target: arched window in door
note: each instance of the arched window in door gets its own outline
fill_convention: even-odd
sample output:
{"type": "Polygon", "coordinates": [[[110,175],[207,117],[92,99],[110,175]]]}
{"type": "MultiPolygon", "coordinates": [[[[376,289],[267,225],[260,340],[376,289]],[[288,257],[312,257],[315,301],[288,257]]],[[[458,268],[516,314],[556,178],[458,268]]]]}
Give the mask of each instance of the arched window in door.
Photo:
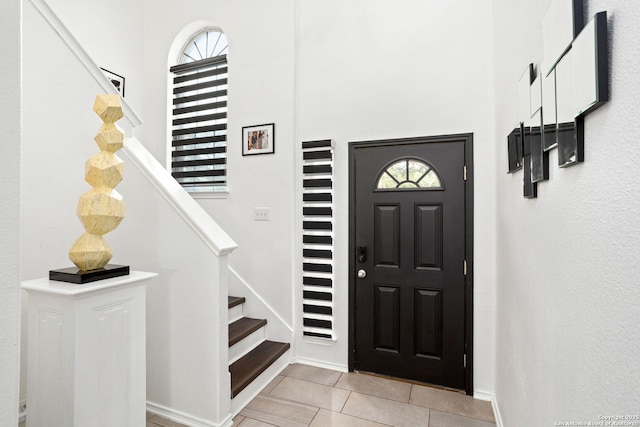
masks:
{"type": "Polygon", "coordinates": [[[376,190],[394,190],[398,189],[405,190],[440,190],[444,188],[441,178],[433,167],[426,162],[422,160],[414,158],[405,158],[395,161],[385,167],[380,173],[377,178],[376,185],[376,190]]]}

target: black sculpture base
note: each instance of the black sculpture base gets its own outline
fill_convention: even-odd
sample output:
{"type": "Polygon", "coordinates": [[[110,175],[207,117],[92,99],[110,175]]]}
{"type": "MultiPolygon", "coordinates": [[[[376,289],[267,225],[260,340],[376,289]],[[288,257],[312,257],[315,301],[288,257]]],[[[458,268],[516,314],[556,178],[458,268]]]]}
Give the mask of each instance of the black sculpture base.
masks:
{"type": "Polygon", "coordinates": [[[78,284],[83,284],[95,281],[122,276],[130,274],[130,266],[107,264],[105,267],[93,270],[83,271],[75,267],[66,268],[49,271],[49,280],[59,281],[78,284]]]}

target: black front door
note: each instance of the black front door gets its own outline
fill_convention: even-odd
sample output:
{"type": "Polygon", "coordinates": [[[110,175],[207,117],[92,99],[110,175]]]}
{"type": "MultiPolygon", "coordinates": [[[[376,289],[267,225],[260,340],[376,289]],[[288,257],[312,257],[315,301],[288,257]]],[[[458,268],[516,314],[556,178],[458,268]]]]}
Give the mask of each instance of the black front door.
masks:
{"type": "Polygon", "coordinates": [[[351,243],[352,247],[351,312],[354,353],[353,368],[360,370],[416,380],[461,389],[467,388],[465,372],[466,314],[465,308],[467,261],[466,163],[471,137],[466,135],[459,137],[443,137],[375,142],[351,143],[351,243]]]}

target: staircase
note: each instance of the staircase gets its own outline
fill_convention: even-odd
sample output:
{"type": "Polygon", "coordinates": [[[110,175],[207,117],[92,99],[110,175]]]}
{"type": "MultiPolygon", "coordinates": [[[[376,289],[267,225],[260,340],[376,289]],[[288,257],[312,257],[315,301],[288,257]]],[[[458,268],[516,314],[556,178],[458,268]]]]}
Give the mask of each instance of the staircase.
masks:
{"type": "Polygon", "coordinates": [[[229,369],[231,376],[231,396],[234,408],[240,409],[276,375],[287,365],[287,359],[281,357],[290,348],[290,344],[266,340],[265,329],[267,323],[266,319],[256,319],[243,316],[245,298],[228,296],[229,320],[229,369]]]}

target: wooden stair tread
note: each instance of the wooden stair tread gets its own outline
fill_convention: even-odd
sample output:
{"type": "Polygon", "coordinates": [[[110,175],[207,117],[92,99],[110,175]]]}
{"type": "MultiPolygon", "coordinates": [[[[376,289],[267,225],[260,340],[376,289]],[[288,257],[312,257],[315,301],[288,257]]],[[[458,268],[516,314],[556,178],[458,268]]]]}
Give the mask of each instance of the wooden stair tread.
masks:
{"type": "Polygon", "coordinates": [[[231,308],[243,303],[246,301],[244,297],[242,297],[228,296],[228,308],[231,309],[231,308]]]}
{"type": "Polygon", "coordinates": [[[264,319],[256,319],[244,317],[230,324],[228,328],[229,341],[228,345],[230,347],[249,335],[263,326],[268,322],[264,319]]]}
{"type": "Polygon", "coordinates": [[[248,385],[289,349],[290,344],[270,341],[264,341],[249,353],[230,365],[229,370],[231,374],[231,398],[235,397],[248,385]]]}

